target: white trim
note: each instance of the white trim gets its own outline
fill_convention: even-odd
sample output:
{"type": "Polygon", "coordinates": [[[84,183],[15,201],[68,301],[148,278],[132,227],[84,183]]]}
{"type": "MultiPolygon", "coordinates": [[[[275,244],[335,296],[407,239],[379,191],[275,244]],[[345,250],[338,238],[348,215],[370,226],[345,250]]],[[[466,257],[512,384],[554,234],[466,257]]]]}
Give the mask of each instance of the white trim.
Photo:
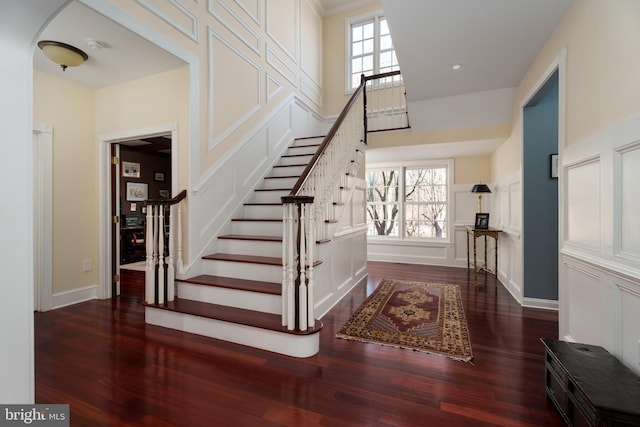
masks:
{"type": "Polygon", "coordinates": [[[209,76],[209,90],[208,94],[209,102],[209,122],[208,120],[209,133],[208,150],[212,150],[251,118],[261,107],[261,77],[262,71],[261,67],[242,52],[220,34],[211,28],[209,28],[208,35],[209,76]],[[249,65],[256,70],[256,81],[257,87],[255,104],[226,129],[216,129],[214,125],[214,118],[217,114],[216,102],[214,102],[215,88],[215,67],[216,57],[213,45],[214,39],[216,39],[249,65]],[[221,132],[216,136],[217,131],[221,132]]]}
{"type": "MultiPolygon", "coordinates": [[[[112,298],[112,278],[115,273],[112,269],[111,260],[111,253],[114,242],[111,241],[111,228],[112,224],[111,215],[112,210],[111,201],[111,144],[123,142],[127,140],[138,139],[171,133],[172,171],[172,179],[171,186],[173,195],[177,194],[179,177],[178,146],[178,123],[172,123],[151,127],[117,132],[98,136],[99,211],[99,290],[98,297],[102,299],[112,298]]],[[[115,261],[119,264],[119,260],[115,261]]]]}
{"type": "Polygon", "coordinates": [[[57,293],[52,296],[52,309],[56,309],[75,304],[99,298],[98,297],[99,289],[99,285],[93,285],[85,287],[57,293]]]}
{"type": "Polygon", "coordinates": [[[554,300],[542,299],[524,297],[522,303],[522,307],[541,309],[557,311],[559,310],[559,306],[558,301],[554,300]]]}
{"type": "MultiPolygon", "coordinates": [[[[524,130],[524,109],[557,69],[558,74],[558,162],[562,165],[562,151],[566,145],[566,66],[567,48],[562,48],[559,53],[549,65],[523,99],[520,105],[519,111],[521,127],[520,134],[520,171],[521,197],[520,201],[521,209],[521,216],[520,221],[522,234],[524,235],[524,146],[525,139],[524,130]]],[[[560,253],[562,246],[562,236],[564,236],[564,208],[563,204],[565,191],[563,191],[564,181],[563,173],[558,175],[558,266],[561,262],[560,253]]],[[[521,295],[513,295],[517,301],[524,301],[524,270],[525,260],[523,239],[519,239],[521,247],[520,254],[521,267],[520,276],[513,279],[521,284],[519,288],[521,295]]],[[[558,279],[558,295],[560,299],[560,289],[563,285],[560,273],[558,279]]]]}
{"type": "Polygon", "coordinates": [[[298,57],[300,50],[299,46],[298,46],[300,38],[300,6],[299,1],[293,0],[294,6],[294,32],[295,30],[294,39],[294,52],[289,52],[277,38],[269,31],[269,14],[270,16],[269,0],[266,0],[265,9],[265,32],[275,45],[279,47],[281,51],[285,53],[297,66],[298,62],[298,57]]]}
{"type": "Polygon", "coordinates": [[[190,11],[175,0],[166,0],[170,3],[180,12],[191,21],[191,29],[186,29],[181,26],[172,18],[150,3],[149,0],[136,0],[139,4],[151,12],[171,26],[197,43],[198,41],[198,18],[190,11]]]}
{"type": "Polygon", "coordinates": [[[53,155],[53,129],[50,125],[34,124],[33,128],[34,138],[33,143],[34,185],[34,288],[34,310],[39,311],[49,311],[52,307],[53,258],[52,237],[53,233],[52,216],[53,155]]]}

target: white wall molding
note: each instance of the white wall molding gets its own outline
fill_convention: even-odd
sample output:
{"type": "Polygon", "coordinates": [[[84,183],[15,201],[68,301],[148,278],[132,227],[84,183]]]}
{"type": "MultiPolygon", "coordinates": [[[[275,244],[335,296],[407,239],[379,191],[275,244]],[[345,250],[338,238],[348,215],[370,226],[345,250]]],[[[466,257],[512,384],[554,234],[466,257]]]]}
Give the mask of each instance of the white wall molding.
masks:
{"type": "MultiPolygon", "coordinates": [[[[208,13],[212,16],[225,28],[239,40],[260,57],[262,54],[261,47],[262,43],[260,35],[253,30],[232,8],[227,2],[220,0],[215,0],[231,18],[230,20],[224,18],[221,13],[215,11],[213,7],[214,0],[209,0],[208,5],[208,13]],[[234,26],[233,22],[239,24],[234,26]]],[[[242,10],[246,11],[241,7],[242,10]]]]}
{"type": "Polygon", "coordinates": [[[242,52],[220,34],[211,28],[209,28],[209,92],[208,96],[209,100],[209,140],[208,147],[210,151],[251,118],[261,107],[261,75],[262,71],[261,67],[242,52]],[[223,106],[215,103],[216,79],[216,60],[217,56],[214,47],[216,40],[230,52],[236,55],[250,67],[255,70],[256,85],[255,98],[252,103],[248,104],[247,109],[238,117],[226,129],[217,129],[214,124],[214,120],[217,113],[216,105],[223,106]]]}
{"type": "MultiPolygon", "coordinates": [[[[299,44],[300,34],[300,5],[299,0],[287,0],[293,4],[293,10],[294,46],[292,46],[292,50],[286,47],[283,41],[279,39],[270,23],[270,18],[275,15],[273,14],[271,4],[274,0],[266,0],[266,4],[265,11],[266,15],[265,26],[265,30],[267,35],[278,48],[283,52],[296,64],[298,63],[299,44]]],[[[290,10],[290,7],[285,7],[286,10],[290,10]]]]}
{"type": "Polygon", "coordinates": [[[151,3],[149,0],[135,0],[141,5],[178,31],[197,43],[198,41],[198,18],[189,10],[176,0],[168,0],[168,2],[175,10],[186,18],[189,24],[188,26],[183,25],[167,13],[151,3]]]}
{"type": "Polygon", "coordinates": [[[550,310],[558,311],[559,307],[558,301],[554,300],[541,299],[524,297],[522,303],[522,307],[550,310]]]}
{"type": "Polygon", "coordinates": [[[638,242],[637,213],[638,205],[637,188],[640,166],[640,115],[626,120],[565,149],[561,157],[561,175],[566,179],[562,221],[567,230],[561,241],[559,336],[604,347],[623,361],[630,368],[640,374],[640,350],[637,345],[640,338],[640,258],[640,242],[638,242]],[[575,213],[582,207],[589,210],[583,214],[575,213]]]}
{"type": "Polygon", "coordinates": [[[99,288],[99,284],[57,293],[52,295],[52,309],[56,309],[71,305],[72,305],[98,298],[99,288]]]}
{"type": "Polygon", "coordinates": [[[193,188],[189,206],[189,210],[193,217],[189,224],[189,260],[186,264],[185,276],[197,275],[201,270],[201,257],[217,249],[217,236],[229,225],[229,221],[241,208],[245,200],[252,195],[252,191],[295,137],[307,134],[314,135],[323,125],[321,117],[300,98],[292,94],[277,108],[261,121],[254,131],[243,138],[213,166],[207,170],[193,188]],[[210,208],[215,205],[215,212],[210,208]]]}

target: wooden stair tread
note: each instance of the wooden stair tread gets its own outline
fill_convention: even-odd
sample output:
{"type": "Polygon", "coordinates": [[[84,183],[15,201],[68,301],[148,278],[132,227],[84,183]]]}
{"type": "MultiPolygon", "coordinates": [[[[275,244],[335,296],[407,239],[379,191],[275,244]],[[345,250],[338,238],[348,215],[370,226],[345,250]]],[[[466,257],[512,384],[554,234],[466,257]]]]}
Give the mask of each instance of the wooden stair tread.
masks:
{"type": "Polygon", "coordinates": [[[302,145],[290,146],[289,149],[307,148],[312,147],[319,147],[322,145],[320,144],[308,144],[306,145],[302,145]]]}
{"type": "Polygon", "coordinates": [[[208,275],[201,275],[183,280],[175,280],[181,282],[195,284],[206,286],[217,287],[254,292],[259,293],[275,295],[281,295],[282,285],[279,283],[259,281],[208,275]]]}
{"type": "Polygon", "coordinates": [[[280,236],[253,235],[245,235],[232,234],[228,235],[217,236],[219,239],[234,240],[242,240],[259,241],[278,242],[282,242],[282,237],[280,236]]]}
{"type": "MultiPolygon", "coordinates": [[[[203,255],[203,259],[210,260],[236,262],[259,264],[267,265],[282,266],[282,258],[251,255],[234,254],[222,253],[218,253],[210,255],[204,256],[203,255]]],[[[323,261],[316,260],[314,263],[314,267],[320,265],[323,261]]]]}
{"type": "Polygon", "coordinates": [[[282,222],[282,218],[234,218],[230,221],[236,221],[241,222],[239,221],[254,222],[282,222]]]}
{"type": "Polygon", "coordinates": [[[280,202],[249,202],[242,205],[247,206],[280,206],[283,204],[280,202]]]}
{"type": "Polygon", "coordinates": [[[204,256],[203,259],[208,260],[215,260],[224,261],[239,262],[259,264],[269,265],[273,265],[282,266],[282,258],[260,256],[252,255],[229,254],[223,253],[217,253],[210,255],[204,256]]]}
{"type": "Polygon", "coordinates": [[[284,168],[299,167],[303,167],[308,165],[306,164],[292,164],[290,165],[276,165],[272,167],[277,168],[284,168]]]}
{"type": "Polygon", "coordinates": [[[311,328],[306,331],[290,331],[282,326],[282,317],[279,315],[232,307],[224,306],[185,299],[176,298],[175,300],[164,304],[144,304],[145,306],[217,320],[233,323],[295,335],[309,335],[317,333],[322,329],[323,325],[319,320],[315,320],[314,328],[311,328]]]}
{"type": "Polygon", "coordinates": [[[294,178],[298,178],[301,176],[299,175],[292,175],[288,176],[265,176],[264,179],[279,179],[294,178]]]}
{"type": "Polygon", "coordinates": [[[291,191],[291,188],[279,188],[277,189],[256,189],[253,191],[291,191]]]}

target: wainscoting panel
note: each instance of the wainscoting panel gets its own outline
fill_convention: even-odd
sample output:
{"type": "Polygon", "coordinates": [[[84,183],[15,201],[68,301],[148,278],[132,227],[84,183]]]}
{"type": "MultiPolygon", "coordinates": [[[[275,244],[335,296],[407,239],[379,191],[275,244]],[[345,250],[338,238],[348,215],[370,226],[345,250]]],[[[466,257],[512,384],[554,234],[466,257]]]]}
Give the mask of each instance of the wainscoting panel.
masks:
{"type": "Polygon", "coordinates": [[[256,29],[255,21],[245,13],[245,9],[236,4],[239,10],[235,10],[233,1],[228,0],[210,0],[208,4],[208,12],[226,29],[255,53],[259,56],[261,55],[261,47],[262,43],[261,38],[256,29]],[[244,19],[245,17],[250,19],[244,19]]]}
{"type": "Polygon", "coordinates": [[[616,176],[614,178],[620,187],[620,198],[616,200],[615,215],[620,224],[615,231],[616,255],[640,262],[640,222],[638,218],[640,210],[640,201],[638,185],[640,181],[640,143],[635,143],[617,150],[613,161],[620,166],[614,166],[616,176]]]}
{"type": "Polygon", "coordinates": [[[565,223],[566,237],[567,242],[573,244],[596,250],[600,247],[600,168],[599,159],[588,159],[587,161],[572,165],[566,169],[567,214],[565,223]]]}
{"type": "Polygon", "coordinates": [[[176,0],[169,0],[165,2],[152,2],[148,0],[135,0],[141,5],[178,31],[194,41],[198,43],[198,17],[186,7],[176,0]]]}
{"type": "Polygon", "coordinates": [[[637,187],[640,180],[640,116],[636,116],[601,133],[566,148],[561,154],[561,172],[566,179],[564,187],[565,198],[561,202],[561,219],[566,231],[561,247],[559,336],[565,339],[603,346],[623,361],[631,369],[640,374],[640,249],[637,213],[640,206],[637,187]]]}
{"type": "Polygon", "coordinates": [[[255,132],[249,135],[227,154],[212,168],[203,177],[194,187],[193,194],[190,200],[191,226],[193,230],[189,242],[189,262],[186,268],[185,277],[200,274],[201,268],[200,256],[217,252],[217,237],[228,225],[230,219],[241,209],[245,199],[251,195],[252,191],[296,136],[315,135],[324,125],[319,116],[299,98],[290,96],[279,108],[273,112],[255,132]]]}

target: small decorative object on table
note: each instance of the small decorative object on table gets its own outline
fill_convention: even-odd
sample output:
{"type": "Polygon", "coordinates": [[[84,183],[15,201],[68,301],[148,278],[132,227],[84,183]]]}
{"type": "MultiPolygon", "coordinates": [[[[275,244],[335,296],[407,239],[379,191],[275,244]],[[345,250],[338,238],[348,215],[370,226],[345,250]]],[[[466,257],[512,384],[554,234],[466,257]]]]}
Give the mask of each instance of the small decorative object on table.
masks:
{"type": "Polygon", "coordinates": [[[489,213],[476,213],[475,218],[475,224],[474,228],[477,229],[481,230],[485,230],[489,229],[489,213]]]}

